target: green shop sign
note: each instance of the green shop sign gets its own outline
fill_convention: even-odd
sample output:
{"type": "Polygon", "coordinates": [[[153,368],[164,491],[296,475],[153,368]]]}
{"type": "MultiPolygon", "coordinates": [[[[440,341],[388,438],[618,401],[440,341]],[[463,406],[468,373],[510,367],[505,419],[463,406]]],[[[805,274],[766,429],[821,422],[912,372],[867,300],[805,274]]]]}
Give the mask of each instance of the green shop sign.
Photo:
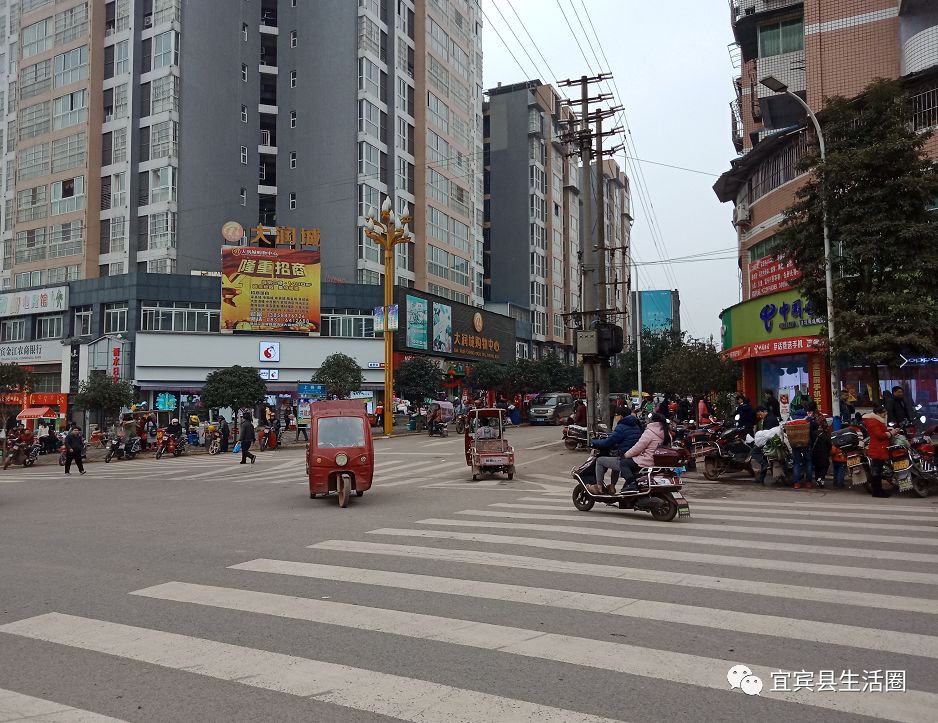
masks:
{"type": "Polygon", "coordinates": [[[773,340],[816,335],[823,321],[816,318],[817,312],[811,303],[802,299],[798,290],[789,290],[761,297],[738,304],[723,311],[721,315],[723,349],[727,350],[744,345],[773,340]]]}

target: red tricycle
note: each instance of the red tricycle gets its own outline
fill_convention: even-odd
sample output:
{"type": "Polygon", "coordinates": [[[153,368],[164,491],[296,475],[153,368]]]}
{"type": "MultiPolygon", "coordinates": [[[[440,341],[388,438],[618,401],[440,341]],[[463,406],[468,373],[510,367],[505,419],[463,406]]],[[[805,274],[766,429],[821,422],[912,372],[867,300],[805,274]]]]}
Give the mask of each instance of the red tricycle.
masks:
{"type": "Polygon", "coordinates": [[[506,473],[508,480],[513,480],[515,469],[515,457],[513,448],[504,437],[505,411],[494,407],[489,409],[474,409],[468,412],[465,428],[464,441],[466,462],[472,469],[472,479],[476,482],[481,474],[506,473]]]}
{"type": "Polygon", "coordinates": [[[352,493],[360,497],[371,487],[374,470],[373,440],[368,415],[360,402],[355,400],[316,402],[311,405],[310,440],[307,449],[306,465],[311,498],[336,492],[340,508],[346,507],[352,493]]]}

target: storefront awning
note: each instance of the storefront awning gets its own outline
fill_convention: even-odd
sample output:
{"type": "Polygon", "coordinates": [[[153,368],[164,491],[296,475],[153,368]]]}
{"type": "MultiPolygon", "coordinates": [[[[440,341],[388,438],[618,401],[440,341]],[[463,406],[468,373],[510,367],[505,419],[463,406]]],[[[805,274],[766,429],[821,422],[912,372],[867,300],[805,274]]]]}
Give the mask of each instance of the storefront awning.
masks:
{"type": "Polygon", "coordinates": [[[49,407],[32,407],[22,410],[17,416],[17,420],[48,419],[58,419],[58,413],[49,407]]]}

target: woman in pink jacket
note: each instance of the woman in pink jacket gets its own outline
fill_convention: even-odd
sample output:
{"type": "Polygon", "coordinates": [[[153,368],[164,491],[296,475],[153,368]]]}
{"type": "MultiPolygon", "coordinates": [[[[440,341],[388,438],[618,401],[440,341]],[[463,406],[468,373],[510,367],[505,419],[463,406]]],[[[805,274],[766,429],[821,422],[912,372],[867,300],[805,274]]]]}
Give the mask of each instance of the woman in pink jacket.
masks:
{"type": "Polygon", "coordinates": [[[623,491],[636,491],[637,487],[635,480],[635,474],[641,467],[654,467],[654,453],[660,447],[666,447],[671,445],[671,439],[667,420],[659,414],[652,414],[648,423],[638,442],[626,452],[622,456],[620,460],[620,472],[625,481],[623,491]]]}

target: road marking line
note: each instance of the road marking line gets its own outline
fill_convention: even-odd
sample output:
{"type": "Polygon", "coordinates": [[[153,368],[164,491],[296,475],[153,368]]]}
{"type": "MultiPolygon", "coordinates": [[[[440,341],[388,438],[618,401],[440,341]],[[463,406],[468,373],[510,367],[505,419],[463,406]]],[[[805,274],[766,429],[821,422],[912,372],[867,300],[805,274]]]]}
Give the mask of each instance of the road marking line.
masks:
{"type": "MultiPolygon", "coordinates": [[[[177,582],[171,582],[130,593],[146,597],[247,612],[383,633],[545,660],[698,686],[735,695],[726,683],[726,672],[734,661],[529,629],[402,611],[247,590],[177,582]]],[[[762,698],[896,720],[915,721],[928,720],[938,706],[938,695],[912,689],[897,696],[848,696],[802,689],[798,692],[775,692],[763,689],[762,698]]],[[[775,667],[752,666],[754,673],[768,682],[775,667]]]]}
{"type": "Polygon", "coordinates": [[[938,637],[795,618],[748,613],[736,611],[572,591],[368,569],[269,559],[257,559],[248,562],[232,565],[230,569],[355,583],[359,584],[522,603],[540,606],[609,614],[632,618],[645,619],[790,639],[794,639],[932,658],[938,658],[938,637]]]}
{"type": "MultiPolygon", "coordinates": [[[[860,527],[867,529],[894,530],[912,532],[938,532],[938,525],[909,525],[877,523],[853,521],[816,520],[797,518],[784,518],[759,515],[759,521],[768,524],[786,524],[817,527],[845,527],[853,529],[860,527]]],[[[553,507],[569,507],[553,500],[544,500],[542,495],[537,497],[523,497],[518,499],[519,502],[531,502],[538,503],[546,508],[553,507]]],[[[705,519],[733,521],[739,522],[748,519],[752,519],[751,514],[748,518],[738,515],[715,514],[708,512],[705,519]]],[[[689,500],[694,509],[706,503],[696,502],[692,496],[689,500]]],[[[725,506],[710,507],[716,510],[727,510],[732,504],[725,506]]]]}
{"type": "Polygon", "coordinates": [[[545,723],[612,723],[610,719],[415,679],[172,633],[57,613],[49,613],[0,626],[0,632],[102,653],[222,680],[417,723],[483,723],[530,720],[545,723]]]}
{"type": "Polygon", "coordinates": [[[0,689],[0,721],[7,723],[33,721],[44,723],[125,723],[120,719],[100,715],[89,711],[18,693],[10,690],[0,689]]]}
{"type": "Polygon", "coordinates": [[[557,445],[558,444],[562,444],[563,440],[557,440],[546,443],[530,447],[522,448],[526,451],[531,451],[557,445]]]}
{"type": "Polygon", "coordinates": [[[441,548],[347,540],[327,540],[308,546],[308,548],[371,555],[381,555],[519,569],[617,579],[771,597],[881,609],[888,609],[938,615],[938,601],[925,599],[757,581],[733,578],[627,567],[594,563],[547,559],[487,551],[441,548]]]}
{"type": "MultiPolygon", "coordinates": [[[[892,522],[897,521],[897,517],[893,515],[887,515],[876,512],[864,512],[844,512],[838,507],[832,507],[829,511],[820,509],[816,506],[799,509],[795,508],[775,509],[766,506],[759,508],[758,514],[766,520],[772,520],[774,515],[793,514],[806,517],[823,517],[846,518],[860,520],[876,520],[892,522]]],[[[717,510],[732,511],[751,516],[756,513],[755,509],[748,507],[737,506],[734,500],[728,504],[706,499],[701,499],[696,504],[703,508],[717,510]]],[[[903,515],[913,522],[932,522],[938,525],[938,515],[933,514],[927,515],[913,512],[903,515]]]]}
{"type": "MultiPolygon", "coordinates": [[[[785,512],[804,511],[818,511],[821,506],[830,507],[832,511],[841,512],[845,510],[844,514],[855,514],[851,510],[861,513],[871,513],[871,504],[847,503],[841,503],[834,498],[817,496],[818,503],[802,502],[777,502],[771,501],[763,503],[745,500],[725,499],[735,507],[782,508],[785,512]]],[[[909,498],[909,504],[877,507],[874,516],[916,515],[938,520],[938,507],[921,507],[909,498]]]]}
{"type": "MultiPolygon", "coordinates": [[[[734,525],[715,525],[683,521],[679,525],[680,530],[694,530],[716,532],[735,532],[766,536],[795,537],[818,539],[819,535],[818,531],[778,528],[751,527],[734,525]]],[[[938,539],[924,539],[920,536],[908,536],[870,535],[823,531],[824,540],[839,540],[920,546],[938,546],[938,539]]],[[[647,530],[647,520],[629,512],[624,512],[615,507],[603,506],[593,509],[591,521],[616,524],[636,529],[647,530]]],[[[503,509],[524,510],[542,510],[559,513],[573,510],[572,504],[548,507],[541,505],[513,503],[492,503],[486,506],[503,509]]],[[[532,517],[534,518],[584,521],[583,513],[575,513],[570,515],[554,514],[532,517]]]]}
{"type": "MultiPolygon", "coordinates": [[[[868,580],[915,583],[934,585],[938,584],[938,574],[875,568],[866,568],[758,558],[752,559],[737,556],[696,553],[668,549],[666,559],[760,570],[775,570],[803,574],[812,574],[868,580]]],[[[569,541],[478,533],[383,528],[367,532],[369,534],[461,540],[506,545],[526,546],[640,558],[654,557],[659,552],[648,548],[635,549],[631,547],[594,544],[580,541],[569,541]]],[[[434,519],[417,521],[422,524],[542,531],[554,531],[551,526],[434,519]]],[[[598,532],[590,528],[574,528],[587,537],[598,532]]],[[[602,530],[603,536],[614,536],[607,534],[613,531],[602,530]]]]}

